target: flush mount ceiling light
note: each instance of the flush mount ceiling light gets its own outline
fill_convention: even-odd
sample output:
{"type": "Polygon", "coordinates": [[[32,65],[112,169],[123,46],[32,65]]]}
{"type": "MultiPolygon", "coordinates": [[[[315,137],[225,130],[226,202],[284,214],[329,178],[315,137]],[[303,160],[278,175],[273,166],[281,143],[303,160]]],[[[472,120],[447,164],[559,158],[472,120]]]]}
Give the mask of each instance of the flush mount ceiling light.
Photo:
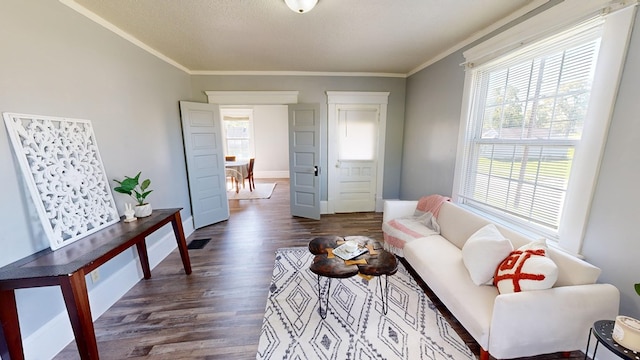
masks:
{"type": "Polygon", "coordinates": [[[285,0],[285,2],[289,8],[293,11],[297,13],[305,13],[313,9],[316,4],[317,4],[318,0],[285,0]]]}

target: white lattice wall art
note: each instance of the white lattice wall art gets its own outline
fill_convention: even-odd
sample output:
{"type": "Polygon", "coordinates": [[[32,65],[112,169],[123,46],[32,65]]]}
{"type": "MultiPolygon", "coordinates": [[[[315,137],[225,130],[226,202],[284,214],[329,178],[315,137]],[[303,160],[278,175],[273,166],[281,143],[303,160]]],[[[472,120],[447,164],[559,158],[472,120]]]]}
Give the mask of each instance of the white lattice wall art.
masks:
{"type": "Polygon", "coordinates": [[[92,126],[90,121],[55,117],[7,113],[2,113],[17,158],[51,247],[54,250],[80,239],[119,220],[118,213],[99,152],[92,126]]]}

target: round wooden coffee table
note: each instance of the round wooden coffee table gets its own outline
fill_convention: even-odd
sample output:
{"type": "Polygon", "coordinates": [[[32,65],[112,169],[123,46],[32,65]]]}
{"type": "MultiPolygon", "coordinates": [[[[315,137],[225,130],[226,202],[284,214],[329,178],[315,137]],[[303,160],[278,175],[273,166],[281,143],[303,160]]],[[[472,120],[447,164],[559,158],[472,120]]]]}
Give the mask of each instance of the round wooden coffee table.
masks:
{"type": "Polygon", "coordinates": [[[362,237],[358,237],[360,243],[368,248],[367,252],[352,259],[354,261],[344,260],[339,257],[332,254],[332,251],[343,243],[345,239],[339,236],[325,236],[321,237],[317,237],[310,241],[308,246],[311,253],[315,255],[313,262],[310,266],[310,270],[318,276],[318,296],[320,304],[320,315],[325,320],[328,307],[330,290],[332,278],[348,278],[359,274],[377,277],[381,294],[383,313],[386,315],[388,311],[388,276],[396,273],[398,264],[397,258],[392,254],[384,250],[380,243],[370,238],[362,237]],[[320,277],[326,277],[328,281],[327,296],[326,294],[324,313],[322,309],[322,301],[320,281],[320,277]],[[385,283],[383,289],[381,278],[383,274],[385,278],[385,283]]]}

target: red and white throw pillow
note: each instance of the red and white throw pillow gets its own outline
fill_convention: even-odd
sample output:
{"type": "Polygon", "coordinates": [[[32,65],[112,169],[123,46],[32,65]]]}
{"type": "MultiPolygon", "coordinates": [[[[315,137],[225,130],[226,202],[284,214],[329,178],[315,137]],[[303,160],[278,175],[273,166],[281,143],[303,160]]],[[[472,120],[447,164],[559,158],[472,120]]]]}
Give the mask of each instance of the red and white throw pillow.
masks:
{"type": "Polygon", "coordinates": [[[497,269],[494,278],[494,283],[498,288],[500,294],[510,293],[524,291],[548,289],[554,286],[558,276],[558,269],[556,264],[546,256],[547,246],[544,240],[530,243],[510,253],[508,257],[504,259],[497,269]]]}

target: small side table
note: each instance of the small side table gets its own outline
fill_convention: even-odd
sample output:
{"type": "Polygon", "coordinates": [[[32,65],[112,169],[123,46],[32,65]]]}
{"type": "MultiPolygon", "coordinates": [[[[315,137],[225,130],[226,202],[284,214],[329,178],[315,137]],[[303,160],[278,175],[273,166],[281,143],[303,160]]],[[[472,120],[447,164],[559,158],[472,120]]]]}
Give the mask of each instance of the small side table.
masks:
{"type": "Polygon", "coordinates": [[[595,322],[593,326],[590,330],[587,344],[587,348],[585,352],[585,360],[587,359],[591,338],[591,334],[595,335],[596,341],[593,356],[594,360],[599,343],[601,343],[614,354],[623,359],[636,360],[640,360],[640,353],[636,352],[624,347],[613,340],[612,334],[615,323],[613,320],[600,320],[595,322]]]}

